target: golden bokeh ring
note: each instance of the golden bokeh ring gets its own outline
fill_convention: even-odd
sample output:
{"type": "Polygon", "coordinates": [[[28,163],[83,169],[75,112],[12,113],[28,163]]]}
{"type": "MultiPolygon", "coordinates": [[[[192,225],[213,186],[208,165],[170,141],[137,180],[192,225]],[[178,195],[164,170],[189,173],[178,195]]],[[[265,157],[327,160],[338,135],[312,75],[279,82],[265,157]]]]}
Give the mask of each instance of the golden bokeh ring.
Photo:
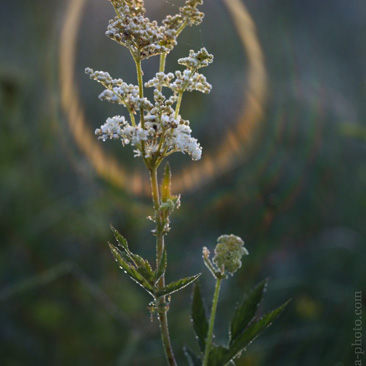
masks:
{"type": "MultiPolygon", "coordinates": [[[[193,163],[176,174],[173,179],[173,187],[176,192],[182,192],[194,190],[240,163],[249,152],[254,134],[263,116],[263,107],[266,98],[267,80],[262,51],[257,37],[254,23],[248,11],[240,0],[222,0],[227,7],[248,59],[248,88],[243,97],[243,107],[235,126],[228,131],[221,144],[215,152],[204,152],[202,160],[193,163]]],[[[114,157],[109,155],[104,151],[87,124],[75,83],[74,70],[76,55],[76,44],[78,32],[86,0],[70,0],[66,11],[65,20],[62,27],[59,51],[60,55],[60,70],[61,104],[74,140],[81,150],[87,157],[98,174],[114,185],[134,195],[150,195],[149,183],[140,171],[126,173],[125,169],[114,157]]]]}

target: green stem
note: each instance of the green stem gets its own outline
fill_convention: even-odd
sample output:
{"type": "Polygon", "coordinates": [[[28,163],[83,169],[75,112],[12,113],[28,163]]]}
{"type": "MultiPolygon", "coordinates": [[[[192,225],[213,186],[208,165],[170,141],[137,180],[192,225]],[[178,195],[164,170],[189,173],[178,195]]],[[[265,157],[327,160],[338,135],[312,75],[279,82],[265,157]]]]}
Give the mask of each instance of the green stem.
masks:
{"type": "MultiPolygon", "coordinates": [[[[139,93],[139,97],[142,98],[144,97],[143,80],[142,74],[143,75],[141,64],[141,56],[140,51],[138,51],[136,56],[135,54],[131,48],[130,47],[130,52],[133,58],[136,65],[137,77],[138,81],[139,93]]],[[[147,161],[145,157],[145,141],[141,141],[141,146],[142,156],[146,165],[147,165],[147,161]]],[[[144,128],[144,111],[142,107],[140,109],[140,119],[141,127],[144,128]]]]}
{"type": "Polygon", "coordinates": [[[179,93],[178,100],[176,106],[175,115],[175,119],[177,119],[179,114],[180,109],[183,95],[183,91],[182,91],[180,92],[179,93]]]}
{"type": "MultiPolygon", "coordinates": [[[[156,166],[149,169],[151,181],[153,205],[154,206],[156,225],[156,263],[157,269],[160,265],[160,261],[161,261],[164,249],[164,244],[163,221],[159,211],[160,205],[160,201],[156,166]]],[[[157,308],[163,346],[169,366],[177,366],[173,350],[171,344],[168,325],[166,301],[165,296],[158,298],[157,301],[157,308]]],[[[158,289],[161,290],[165,287],[165,277],[163,274],[158,283],[158,289]]]]}
{"type": "Polygon", "coordinates": [[[159,72],[163,72],[165,71],[165,67],[167,54],[163,53],[161,54],[160,55],[160,61],[159,68],[159,72]]]}
{"type": "Polygon", "coordinates": [[[182,31],[183,31],[186,26],[187,26],[188,22],[186,19],[178,29],[176,35],[177,38],[182,31]]]}
{"type": "Polygon", "coordinates": [[[190,75],[188,79],[184,84],[182,88],[179,92],[178,100],[176,105],[175,114],[175,120],[178,117],[181,105],[183,94],[185,91],[189,83],[189,79],[195,74],[198,69],[199,68],[192,69],[190,75]]]}
{"type": "Polygon", "coordinates": [[[111,2],[116,14],[118,18],[121,18],[121,16],[117,8],[113,2],[111,2]]]}
{"type": "Polygon", "coordinates": [[[210,317],[208,334],[207,336],[205,350],[203,364],[203,366],[208,366],[209,355],[212,343],[213,332],[216,313],[221,283],[222,279],[221,277],[217,277],[217,278],[214,295],[212,304],[211,313],[210,317]]]}
{"type": "MultiPolygon", "coordinates": [[[[139,90],[139,97],[142,98],[144,97],[143,80],[142,74],[141,59],[140,52],[137,57],[135,59],[137,74],[139,90]]],[[[144,119],[143,108],[140,109],[141,127],[144,128],[144,119]]]]}
{"type": "Polygon", "coordinates": [[[128,109],[129,111],[130,118],[132,126],[134,127],[136,126],[134,114],[133,114],[132,110],[128,109]]]}
{"type": "Polygon", "coordinates": [[[157,171],[157,167],[153,167],[149,169],[151,181],[152,195],[153,203],[155,214],[156,225],[157,251],[156,265],[159,266],[161,257],[164,249],[164,241],[162,223],[161,217],[159,213],[160,203],[159,190],[158,186],[157,171]]]}

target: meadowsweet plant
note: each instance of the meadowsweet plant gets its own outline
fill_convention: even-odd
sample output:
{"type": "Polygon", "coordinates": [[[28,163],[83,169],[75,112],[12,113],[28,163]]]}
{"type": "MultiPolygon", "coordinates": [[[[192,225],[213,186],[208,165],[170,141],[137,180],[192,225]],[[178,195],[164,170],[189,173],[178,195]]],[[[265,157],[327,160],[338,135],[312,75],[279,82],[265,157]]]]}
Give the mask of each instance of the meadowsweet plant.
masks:
{"type": "Polygon", "coordinates": [[[213,366],[234,365],[234,361],[252,340],[279,315],[285,305],[267,314],[259,320],[255,317],[266,286],[266,280],[258,285],[235,310],[229,329],[229,340],[226,346],[213,344],[214,324],[221,282],[240,268],[242,256],[249,254],[242,239],[234,235],[223,235],[219,237],[214,256],[211,261],[209,249],[203,247],[203,261],[216,280],[216,284],[209,319],[206,315],[206,311],[197,280],[200,274],[192,275],[167,284],[165,278],[168,260],[165,238],[170,229],[170,216],[180,207],[180,195],[171,194],[171,172],[169,164],[166,164],[159,184],[158,169],[163,161],[170,155],[177,152],[189,155],[193,161],[201,159],[202,148],[199,142],[192,135],[189,121],[182,116],[181,105],[185,92],[196,92],[209,93],[212,88],[200,70],[213,62],[213,56],[204,47],[197,51],[191,50],[187,56],[178,60],[179,69],[174,72],[165,72],[166,57],[177,44],[177,38],[187,26],[197,26],[202,22],[204,15],[198,8],[203,0],[187,0],[176,15],[166,17],[160,24],[145,17],[144,0],[109,0],[117,14],[109,23],[106,34],[109,38],[128,49],[136,65],[137,85],[128,84],[120,78],[114,78],[107,72],[86,68],[85,73],[105,87],[98,99],[121,105],[123,114],[110,117],[94,132],[100,140],[119,140],[122,146],[131,145],[135,156],[142,160],[150,174],[153,209],[153,215],[148,218],[154,222],[153,234],[156,239],[156,260],[153,266],[147,260],[131,251],[126,240],[116,229],[111,227],[118,245],[109,244],[112,253],[120,268],[152,296],[152,300],[148,307],[151,313],[156,315],[160,323],[161,338],[167,361],[170,366],[177,365],[170,338],[167,315],[170,305],[172,294],[195,282],[192,301],[192,321],[198,342],[198,350],[194,351],[186,346],[185,353],[190,366],[213,366]],[[143,80],[142,61],[158,55],[160,59],[159,69],[151,80],[143,80]],[[145,97],[145,88],[153,88],[153,101],[145,97]]]}

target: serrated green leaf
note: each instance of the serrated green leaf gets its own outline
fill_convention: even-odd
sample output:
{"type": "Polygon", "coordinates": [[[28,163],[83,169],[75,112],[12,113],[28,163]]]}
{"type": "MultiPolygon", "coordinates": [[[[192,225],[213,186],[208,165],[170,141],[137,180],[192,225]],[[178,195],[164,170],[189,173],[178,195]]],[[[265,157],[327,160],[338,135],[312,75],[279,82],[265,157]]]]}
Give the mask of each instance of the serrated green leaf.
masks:
{"type": "Polygon", "coordinates": [[[148,282],[153,286],[154,280],[154,273],[148,261],[144,259],[140,256],[131,252],[128,246],[127,240],[112,226],[111,227],[113,232],[116,240],[120,248],[123,249],[123,252],[119,251],[119,253],[122,257],[130,266],[134,267],[141,276],[148,282]]]}
{"type": "Polygon", "coordinates": [[[192,304],[192,311],[191,316],[194,330],[197,336],[197,338],[201,351],[204,352],[205,350],[206,340],[209,326],[205,309],[203,299],[202,299],[200,287],[197,281],[194,286],[192,304]]]}
{"type": "Polygon", "coordinates": [[[277,318],[287,305],[290,299],[281,306],[274,310],[266,314],[258,321],[248,326],[235,340],[230,346],[229,350],[225,356],[222,365],[227,365],[231,361],[240,355],[251,342],[266,328],[277,318]]]}
{"type": "Polygon", "coordinates": [[[137,265],[136,270],[148,281],[153,285],[154,283],[154,272],[151,267],[151,266],[148,261],[144,259],[140,256],[136,254],[131,254],[135,264],[137,265]]]}
{"type": "Polygon", "coordinates": [[[188,361],[189,365],[190,366],[201,366],[202,364],[200,357],[198,356],[191,350],[186,346],[184,348],[184,353],[188,361]]]}
{"type": "Polygon", "coordinates": [[[147,262],[147,261],[140,256],[129,251],[131,259],[132,259],[134,264],[138,267],[145,267],[147,262]]]}
{"type": "Polygon", "coordinates": [[[129,249],[127,240],[111,225],[111,229],[114,235],[119,247],[121,247],[129,259],[129,263],[130,261],[136,268],[138,265],[134,259],[133,256],[134,256],[132,252],[129,249]]]}
{"type": "Polygon", "coordinates": [[[201,274],[197,274],[197,275],[181,279],[172,283],[171,283],[165,287],[161,290],[157,291],[155,295],[156,295],[157,298],[164,296],[169,295],[182,289],[190,284],[196,280],[201,274]]]}
{"type": "Polygon", "coordinates": [[[159,280],[165,273],[167,266],[167,253],[166,249],[164,249],[161,260],[159,264],[159,266],[156,270],[155,275],[155,282],[156,284],[159,280]]]}
{"type": "Polygon", "coordinates": [[[164,174],[161,185],[161,194],[162,202],[166,202],[167,200],[171,198],[171,171],[169,162],[168,161],[165,167],[164,174]]]}
{"type": "Polygon", "coordinates": [[[126,239],[111,225],[112,226],[110,226],[113,233],[118,244],[129,254],[130,252],[128,245],[128,243],[126,239]]]}
{"type": "Polygon", "coordinates": [[[236,309],[233,317],[230,324],[230,329],[229,336],[230,340],[229,344],[232,344],[235,340],[244,330],[252,320],[254,318],[263,297],[267,284],[267,280],[264,280],[259,284],[248,294],[244,300],[236,309]]]}
{"type": "Polygon", "coordinates": [[[126,261],[123,257],[123,253],[115,246],[109,243],[110,249],[115,259],[123,270],[136,282],[146,290],[150,295],[154,297],[154,291],[153,287],[135,268],[128,263],[126,261]]]}
{"type": "Polygon", "coordinates": [[[153,288],[154,285],[154,276],[153,272],[148,269],[148,268],[144,266],[139,266],[141,267],[137,267],[136,270],[153,288]]]}
{"type": "Polygon", "coordinates": [[[227,357],[227,353],[230,351],[225,347],[221,346],[213,344],[212,344],[209,355],[209,360],[208,364],[211,366],[222,366],[224,365],[224,361],[227,357]]]}

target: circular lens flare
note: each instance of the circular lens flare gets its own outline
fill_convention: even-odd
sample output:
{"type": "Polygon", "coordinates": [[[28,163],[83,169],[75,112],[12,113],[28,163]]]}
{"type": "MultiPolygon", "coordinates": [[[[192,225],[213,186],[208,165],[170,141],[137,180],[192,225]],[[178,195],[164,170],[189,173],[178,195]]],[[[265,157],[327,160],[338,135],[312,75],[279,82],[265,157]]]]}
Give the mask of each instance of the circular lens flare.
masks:
{"type": "MultiPolygon", "coordinates": [[[[234,127],[227,132],[218,148],[213,152],[205,152],[201,161],[191,164],[176,174],[173,179],[174,190],[181,193],[197,189],[209,181],[238,165],[248,155],[254,138],[254,134],[263,116],[263,106],[266,98],[267,80],[262,51],[257,37],[254,23],[247,10],[240,0],[223,0],[228,9],[237,32],[248,59],[248,87],[243,97],[243,108],[234,127]]],[[[75,141],[81,150],[87,157],[98,174],[111,183],[131,194],[145,196],[150,195],[150,186],[144,175],[138,171],[132,173],[127,171],[114,157],[107,154],[103,149],[88,126],[75,83],[74,70],[76,55],[76,40],[86,0],[70,0],[62,29],[60,45],[60,78],[62,107],[67,119],[70,130],[75,141]]]]}

